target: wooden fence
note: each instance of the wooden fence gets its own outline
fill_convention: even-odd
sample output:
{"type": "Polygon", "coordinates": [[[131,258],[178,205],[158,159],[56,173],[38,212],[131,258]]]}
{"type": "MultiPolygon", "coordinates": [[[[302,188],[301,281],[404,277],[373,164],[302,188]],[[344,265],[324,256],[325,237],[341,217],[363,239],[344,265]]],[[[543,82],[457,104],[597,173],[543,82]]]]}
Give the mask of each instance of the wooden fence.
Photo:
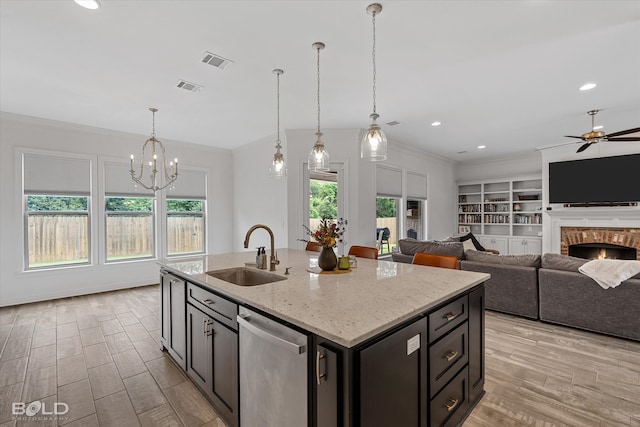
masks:
{"type": "MultiPolygon", "coordinates": [[[[56,263],[68,263],[87,261],[89,244],[87,216],[77,215],[30,215],[28,224],[29,266],[35,266],[56,263]]],[[[108,217],[106,242],[108,259],[117,259],[149,256],[153,256],[153,219],[149,216],[133,216],[119,215],[108,217]]],[[[168,253],[176,254],[202,251],[204,247],[203,218],[195,216],[171,216],[168,221],[168,253]]],[[[93,236],[93,244],[102,244],[103,239],[99,236],[93,236]]]]}
{"type": "MultiPolygon", "coordinates": [[[[397,218],[376,218],[376,227],[385,227],[389,228],[390,232],[389,241],[392,247],[397,243],[397,218]]],[[[310,219],[310,230],[316,230],[321,220],[319,219],[310,219]]],[[[375,238],[377,241],[376,230],[371,230],[371,238],[375,238]]],[[[355,243],[347,242],[348,245],[355,244],[359,243],[355,243]]],[[[349,225],[347,225],[347,233],[349,230],[349,225]]]]}

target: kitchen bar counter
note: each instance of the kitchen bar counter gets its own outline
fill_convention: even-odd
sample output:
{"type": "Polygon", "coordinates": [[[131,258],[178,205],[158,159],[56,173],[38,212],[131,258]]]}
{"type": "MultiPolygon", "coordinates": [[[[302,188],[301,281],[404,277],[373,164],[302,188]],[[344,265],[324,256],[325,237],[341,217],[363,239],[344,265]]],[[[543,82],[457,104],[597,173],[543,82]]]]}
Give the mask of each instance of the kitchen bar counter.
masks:
{"type": "Polygon", "coordinates": [[[164,260],[159,263],[165,269],[237,302],[256,308],[345,347],[351,348],[382,332],[390,329],[489,279],[488,274],[357,258],[357,268],[346,274],[316,274],[306,270],[316,265],[318,253],[287,249],[277,250],[280,262],[275,273],[288,279],[258,286],[239,286],[208,276],[206,272],[234,267],[240,267],[255,260],[254,252],[245,252],[164,260]],[[290,275],[284,276],[285,267],[290,267],[290,275]]]}

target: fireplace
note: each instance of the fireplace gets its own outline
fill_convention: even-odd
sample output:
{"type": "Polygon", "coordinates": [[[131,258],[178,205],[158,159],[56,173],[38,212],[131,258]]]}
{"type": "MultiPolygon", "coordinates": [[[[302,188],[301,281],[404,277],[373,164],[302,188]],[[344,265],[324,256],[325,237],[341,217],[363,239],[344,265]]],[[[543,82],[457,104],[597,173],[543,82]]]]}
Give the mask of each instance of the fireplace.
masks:
{"type": "Polygon", "coordinates": [[[605,258],[619,259],[640,260],[640,228],[620,228],[598,227],[560,227],[560,253],[573,256],[590,259],[605,258]]]}
{"type": "Polygon", "coordinates": [[[610,259],[633,260],[637,260],[637,249],[603,243],[585,243],[583,244],[576,244],[568,246],[568,255],[588,259],[610,259]]]}

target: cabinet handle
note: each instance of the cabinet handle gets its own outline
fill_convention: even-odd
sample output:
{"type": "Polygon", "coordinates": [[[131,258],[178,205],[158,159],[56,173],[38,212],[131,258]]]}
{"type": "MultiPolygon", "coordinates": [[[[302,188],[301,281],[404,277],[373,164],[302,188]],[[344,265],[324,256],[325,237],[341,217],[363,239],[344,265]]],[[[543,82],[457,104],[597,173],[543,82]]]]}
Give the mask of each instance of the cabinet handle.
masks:
{"type": "Polygon", "coordinates": [[[324,373],[320,373],[320,360],[325,358],[324,354],[319,351],[317,351],[316,356],[316,376],[317,384],[320,385],[321,383],[321,379],[326,376],[325,375],[324,373]]]}
{"type": "Polygon", "coordinates": [[[443,319],[446,319],[447,321],[451,321],[457,318],[461,313],[455,314],[454,314],[451,312],[443,316],[443,319]]]}
{"type": "Polygon", "coordinates": [[[203,319],[203,335],[206,336],[211,336],[213,333],[213,331],[209,331],[207,327],[213,323],[211,320],[207,319],[203,319]]]}
{"type": "Polygon", "coordinates": [[[197,301],[204,305],[208,305],[207,306],[211,305],[215,303],[216,302],[210,299],[200,300],[196,298],[193,298],[197,301]]]}
{"type": "Polygon", "coordinates": [[[459,401],[459,399],[453,399],[449,398],[449,402],[452,402],[449,404],[443,406],[448,410],[446,411],[451,412],[458,405],[459,401]]]}
{"type": "Polygon", "coordinates": [[[450,351],[443,356],[443,357],[447,359],[448,362],[452,361],[458,354],[458,353],[459,352],[450,350],[450,351]]]}

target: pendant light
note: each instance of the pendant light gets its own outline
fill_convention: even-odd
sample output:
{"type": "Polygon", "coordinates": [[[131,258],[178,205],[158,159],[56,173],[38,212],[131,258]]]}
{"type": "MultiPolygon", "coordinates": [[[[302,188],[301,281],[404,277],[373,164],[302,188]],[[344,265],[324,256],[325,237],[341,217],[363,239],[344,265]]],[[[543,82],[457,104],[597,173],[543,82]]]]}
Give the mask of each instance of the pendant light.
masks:
{"type": "Polygon", "coordinates": [[[317,131],[316,133],[317,139],[308,157],[308,169],[311,171],[325,171],[329,170],[329,156],[321,139],[322,135],[323,135],[320,130],[320,50],[325,49],[325,44],[321,42],[313,43],[312,47],[317,50],[317,131]]]}
{"type": "Polygon", "coordinates": [[[279,84],[280,76],[285,72],[281,69],[274,69],[273,72],[277,77],[277,138],[275,147],[276,151],[273,157],[272,164],[270,168],[269,173],[272,178],[279,179],[287,176],[286,164],[282,152],[281,154],[280,126],[279,122],[280,118],[280,82],[279,84]]]}
{"type": "Polygon", "coordinates": [[[178,177],[178,160],[177,158],[167,164],[166,153],[163,145],[155,136],[155,114],[158,110],[155,108],[148,108],[152,113],[152,136],[144,142],[142,149],[142,154],[140,162],[139,172],[137,176],[134,167],[135,158],[132,153],[130,157],[130,174],[133,181],[138,185],[155,192],[163,189],[175,182],[178,177]],[[145,167],[149,168],[148,174],[150,180],[147,184],[143,181],[145,173],[145,167]],[[158,156],[162,156],[160,170],[158,170],[158,156]]]}
{"type": "Polygon", "coordinates": [[[372,122],[363,138],[361,142],[361,158],[373,161],[382,161],[387,159],[387,137],[376,121],[379,117],[376,111],[376,59],[375,55],[376,51],[376,30],[375,21],[376,17],[382,10],[382,5],[378,3],[372,3],[366,9],[368,14],[372,15],[373,31],[373,46],[372,51],[373,73],[373,112],[370,116],[372,122]]]}

